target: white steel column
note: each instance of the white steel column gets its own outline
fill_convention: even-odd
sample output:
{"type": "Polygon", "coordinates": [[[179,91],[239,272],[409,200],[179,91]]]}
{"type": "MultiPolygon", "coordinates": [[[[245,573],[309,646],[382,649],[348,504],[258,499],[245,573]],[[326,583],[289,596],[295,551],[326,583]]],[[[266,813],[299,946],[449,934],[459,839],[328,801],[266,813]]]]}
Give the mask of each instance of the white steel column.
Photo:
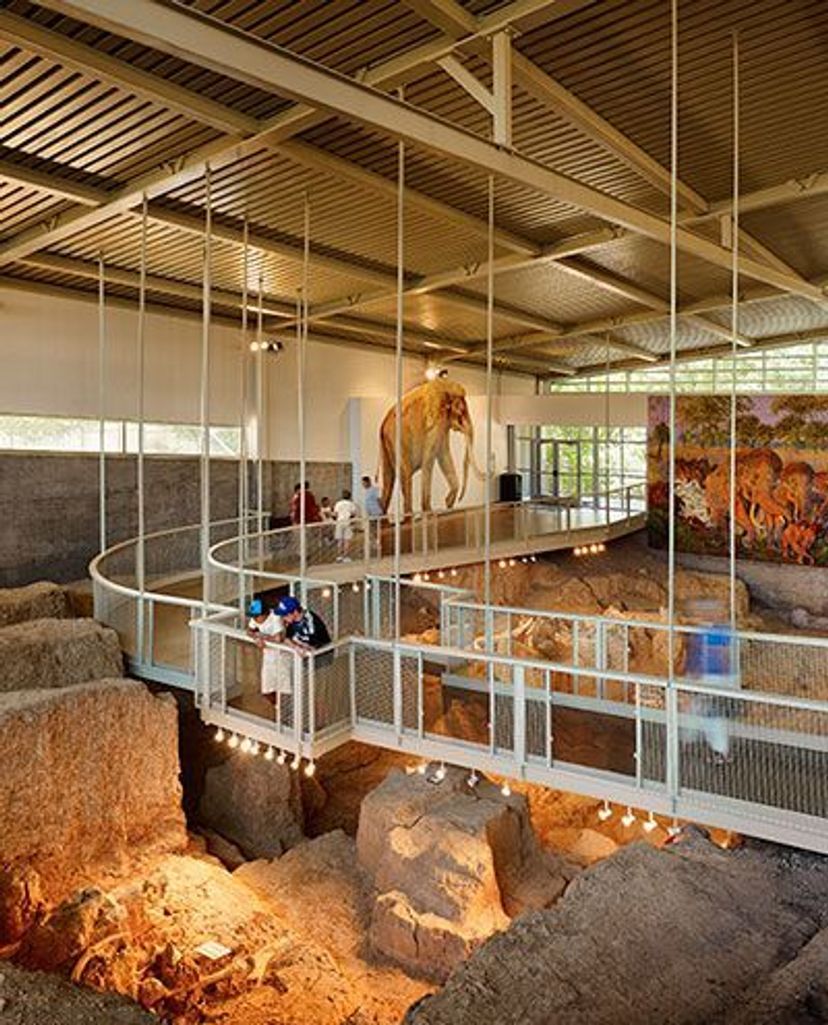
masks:
{"type": "MultiPolygon", "coordinates": [[[[736,504],[737,440],[738,424],[737,420],[738,404],[736,380],[737,370],[737,344],[739,321],[739,209],[740,168],[739,137],[739,47],[738,32],[734,31],[732,43],[733,133],[732,178],[732,209],[731,330],[732,335],[731,352],[730,437],[729,468],[729,617],[731,630],[736,630],[736,558],[737,552],[735,508],[736,504]]],[[[734,654],[731,650],[731,660],[734,654]]]]}
{"type": "Polygon", "coordinates": [[[264,394],[264,374],[262,345],[263,341],[263,276],[260,269],[258,280],[258,303],[256,325],[255,395],[256,413],[256,490],[257,512],[257,529],[259,536],[260,560],[262,539],[264,509],[263,494],[263,454],[265,441],[264,418],[265,413],[264,394]]]}
{"type": "MultiPolygon", "coordinates": [[[[405,190],[405,144],[401,139],[398,143],[397,203],[396,212],[396,244],[397,278],[395,350],[395,458],[396,498],[395,503],[393,571],[394,585],[394,639],[398,640],[401,633],[401,585],[400,576],[402,521],[404,513],[402,490],[402,413],[404,318],[404,212],[405,190]]],[[[411,530],[413,540],[414,520],[412,507],[411,530]]]]}
{"type": "Polygon", "coordinates": [[[310,207],[308,195],[305,191],[303,199],[303,256],[300,307],[297,341],[297,374],[298,378],[297,399],[299,454],[300,500],[299,506],[300,522],[300,559],[301,601],[305,603],[307,592],[306,578],[307,572],[307,493],[305,488],[306,474],[306,442],[305,438],[306,426],[305,401],[306,375],[305,371],[306,349],[308,333],[310,242],[310,207]]]}
{"type": "Polygon", "coordinates": [[[145,565],[145,516],[144,441],[145,346],[147,237],[148,220],[146,194],[142,201],[139,292],[138,299],[137,350],[137,409],[138,423],[136,477],[138,509],[138,543],[136,551],[136,581],[140,597],[138,605],[136,649],[139,664],[144,661],[145,565]]]}
{"type": "Polygon", "coordinates": [[[106,548],[107,533],[106,514],[106,347],[105,268],[104,258],[101,252],[98,262],[98,397],[99,419],[99,549],[102,553],[106,548]]]}
{"type": "Polygon", "coordinates": [[[245,614],[245,581],[244,570],[246,546],[248,492],[247,469],[247,424],[248,418],[247,401],[248,343],[248,270],[249,252],[248,222],[245,216],[243,234],[242,279],[242,303],[240,353],[240,402],[239,419],[240,433],[239,437],[238,508],[238,531],[239,535],[238,558],[238,599],[240,615],[245,614]]]}
{"type": "Polygon", "coordinates": [[[484,502],[484,604],[486,608],[486,617],[485,630],[487,651],[493,650],[493,625],[491,605],[491,494],[493,454],[492,449],[492,379],[493,357],[494,305],[494,281],[493,264],[494,242],[495,186],[494,176],[490,175],[488,179],[488,254],[486,325],[486,405],[485,444],[486,462],[484,502]]]}
{"type": "Polygon", "coordinates": [[[200,542],[203,608],[206,615],[211,597],[208,556],[210,544],[210,427],[209,423],[210,357],[211,280],[212,240],[212,214],[211,169],[208,164],[205,173],[205,214],[202,291],[202,321],[200,387],[201,469],[201,482],[200,495],[201,519],[200,542]]]}
{"type": "MultiPolygon", "coordinates": [[[[678,798],[679,766],[678,707],[674,668],[675,642],[675,511],[676,389],[677,316],[678,295],[677,290],[678,156],[678,0],[671,0],[671,34],[670,181],[670,365],[668,472],[668,604],[667,687],[665,695],[665,720],[666,740],[665,781],[668,795],[674,809],[678,798]]],[[[639,759],[643,753],[637,752],[639,759]]]]}

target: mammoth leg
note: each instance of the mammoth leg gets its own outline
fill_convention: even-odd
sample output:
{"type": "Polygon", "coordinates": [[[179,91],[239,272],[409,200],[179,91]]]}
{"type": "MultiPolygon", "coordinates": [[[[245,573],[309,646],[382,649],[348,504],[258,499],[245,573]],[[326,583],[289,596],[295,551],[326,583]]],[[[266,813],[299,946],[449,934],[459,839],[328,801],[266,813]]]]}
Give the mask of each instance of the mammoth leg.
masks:
{"type": "Polygon", "coordinates": [[[389,510],[396,477],[396,469],[394,463],[394,458],[393,451],[389,449],[383,438],[382,445],[382,494],[381,499],[383,510],[389,510]]]}
{"type": "Polygon", "coordinates": [[[459,483],[457,474],[452,456],[448,446],[438,454],[438,463],[448,485],[448,489],[445,500],[446,508],[449,509],[453,508],[458,496],[459,483]]]}
{"type": "Polygon", "coordinates": [[[431,511],[432,507],[431,498],[432,481],[435,459],[434,455],[428,454],[424,458],[421,468],[421,507],[423,512],[431,511]]]}
{"type": "Polygon", "coordinates": [[[405,515],[409,515],[413,512],[412,489],[412,480],[413,474],[410,463],[403,452],[399,476],[399,482],[403,499],[403,510],[405,515]]]}

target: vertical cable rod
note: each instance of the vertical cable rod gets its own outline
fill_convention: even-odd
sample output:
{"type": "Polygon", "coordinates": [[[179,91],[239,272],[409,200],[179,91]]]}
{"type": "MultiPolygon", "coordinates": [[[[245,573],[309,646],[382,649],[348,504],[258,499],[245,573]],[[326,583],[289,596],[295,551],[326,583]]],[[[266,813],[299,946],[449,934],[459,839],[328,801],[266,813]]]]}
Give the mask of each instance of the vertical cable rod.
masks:
{"type": "MultiPolygon", "coordinates": [[[[394,588],[394,635],[396,641],[401,636],[401,551],[403,507],[402,480],[402,423],[404,311],[404,218],[405,162],[405,144],[401,138],[397,146],[397,159],[396,250],[396,306],[395,345],[395,415],[394,458],[396,485],[393,570],[394,588]]],[[[413,538],[414,521],[412,516],[411,529],[413,538]]]]}
{"type": "Polygon", "coordinates": [[[730,397],[729,503],[729,595],[730,629],[736,631],[736,518],[735,513],[737,489],[737,420],[738,404],[736,380],[737,370],[737,341],[739,325],[739,193],[740,189],[739,92],[739,43],[738,32],[734,31],[732,39],[732,52],[733,126],[731,264],[731,363],[732,367],[730,397]]]}
{"type": "Polygon", "coordinates": [[[258,302],[256,324],[255,395],[256,409],[256,489],[257,511],[257,528],[260,538],[261,549],[261,536],[264,525],[263,481],[264,477],[263,464],[263,456],[265,444],[264,417],[264,388],[263,355],[262,347],[263,341],[263,275],[260,269],[258,280],[258,302]]]}
{"type": "Polygon", "coordinates": [[[204,615],[206,615],[211,597],[210,588],[208,555],[210,544],[210,395],[210,344],[212,245],[212,186],[211,169],[209,163],[205,166],[205,214],[203,250],[202,311],[200,387],[201,468],[200,495],[201,516],[200,547],[203,588],[202,593],[204,615]]]}
{"type": "Polygon", "coordinates": [[[146,194],[142,196],[141,217],[139,289],[138,294],[137,356],[137,414],[138,418],[136,472],[138,508],[138,545],[136,555],[136,578],[139,592],[137,649],[139,662],[143,661],[144,651],[144,603],[145,581],[145,514],[144,447],[146,319],[146,285],[148,206],[146,194]]]}
{"type": "Polygon", "coordinates": [[[238,586],[239,613],[244,614],[245,606],[244,566],[245,562],[247,523],[248,486],[247,447],[247,384],[248,362],[248,284],[249,262],[249,224],[245,215],[243,227],[242,284],[242,300],[240,349],[239,440],[238,495],[238,531],[239,535],[238,558],[239,575],[238,586]]]}
{"type": "Polygon", "coordinates": [[[303,197],[303,253],[297,357],[298,388],[297,393],[297,406],[299,441],[300,513],[300,571],[302,602],[306,600],[307,552],[307,493],[305,489],[306,473],[306,414],[305,410],[306,368],[306,353],[309,324],[310,231],[310,206],[308,194],[305,190],[303,197]]]}
{"type": "MultiPolygon", "coordinates": [[[[675,576],[675,511],[676,393],[677,320],[677,279],[678,163],[678,0],[671,0],[671,90],[670,113],[670,242],[669,363],[668,528],[667,689],[665,696],[666,728],[666,751],[665,782],[668,795],[675,810],[680,784],[678,717],[678,699],[675,676],[675,615],[676,611],[675,576]]],[[[637,751],[638,759],[643,757],[644,751],[637,751]]]]}
{"type": "Polygon", "coordinates": [[[493,174],[488,176],[487,245],[486,345],[485,393],[486,397],[485,443],[486,463],[484,505],[484,604],[486,608],[486,646],[489,651],[493,650],[493,627],[491,611],[491,495],[493,454],[492,449],[492,380],[493,358],[494,306],[494,239],[495,183],[493,174]]]}
{"type": "Polygon", "coordinates": [[[103,253],[100,253],[98,263],[98,396],[99,418],[99,458],[98,462],[99,478],[99,549],[102,553],[106,549],[107,537],[106,512],[106,320],[105,263],[103,253]]]}

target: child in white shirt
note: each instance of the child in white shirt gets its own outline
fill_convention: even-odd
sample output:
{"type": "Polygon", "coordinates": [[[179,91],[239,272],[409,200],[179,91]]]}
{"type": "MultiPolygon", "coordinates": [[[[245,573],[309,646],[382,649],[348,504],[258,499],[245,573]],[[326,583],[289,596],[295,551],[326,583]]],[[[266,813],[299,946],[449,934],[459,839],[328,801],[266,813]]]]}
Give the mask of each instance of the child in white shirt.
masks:
{"type": "Polygon", "coordinates": [[[352,500],[350,490],[343,490],[342,498],[337,501],[333,508],[334,520],[334,532],[338,550],[337,561],[342,562],[350,562],[349,549],[353,534],[352,522],[358,514],[358,508],[352,500]]]}

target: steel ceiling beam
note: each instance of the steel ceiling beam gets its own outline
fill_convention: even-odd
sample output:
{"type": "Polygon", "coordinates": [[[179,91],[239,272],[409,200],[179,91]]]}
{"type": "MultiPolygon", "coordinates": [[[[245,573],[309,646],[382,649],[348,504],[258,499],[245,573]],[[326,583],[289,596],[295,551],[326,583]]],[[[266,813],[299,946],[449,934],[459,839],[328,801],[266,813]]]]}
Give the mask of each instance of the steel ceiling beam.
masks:
{"type": "MultiPolygon", "coordinates": [[[[152,199],[189,183],[203,175],[207,162],[217,167],[263,149],[272,147],[307,128],[324,121],[329,115],[302,104],[295,104],[269,120],[258,123],[253,135],[246,134],[247,122],[217,140],[184,154],[154,170],[114,189],[106,203],[93,210],[71,210],[7,241],[7,247],[0,247],[0,263],[9,261],[54,244],[140,204],[144,191],[152,199]]],[[[0,11],[0,36],[25,48],[30,37],[43,54],[59,61],[63,59],[82,61],[84,69],[93,60],[106,80],[114,82],[160,104],[182,105],[180,113],[199,121],[195,104],[185,103],[193,95],[185,89],[186,95],[162,78],[143,73],[129,74],[124,63],[19,17],[0,11]]],[[[364,70],[360,79],[369,85],[391,87],[455,47],[453,39],[443,36],[364,70]]],[[[480,32],[495,31],[510,24],[511,20],[531,15],[548,4],[549,0],[514,0],[482,20],[480,32]]],[[[198,112],[205,118],[221,121],[234,113],[219,104],[208,109],[201,105],[198,112]]],[[[498,244],[524,252],[531,251],[531,244],[501,232],[498,244]]],[[[429,197],[432,213],[435,208],[429,197]]]]}
{"type": "MultiPolygon", "coordinates": [[[[669,221],[553,170],[533,160],[499,148],[469,132],[289,52],[214,23],[211,19],[151,0],[134,0],[129,4],[115,7],[107,0],[46,0],[46,6],[266,91],[298,100],[431,150],[446,157],[506,179],[666,244],[671,240],[669,221]]],[[[823,291],[747,256],[740,260],[741,274],[809,298],[823,300],[823,291]]],[[[730,269],[731,255],[727,249],[680,226],[675,234],[678,248],[723,269],[730,269]]]]}
{"type": "MultiPolygon", "coordinates": [[[[523,54],[512,49],[512,72],[515,83],[540,103],[567,121],[634,171],[664,194],[670,194],[671,171],[652,157],[646,151],[523,54]]],[[[439,5],[416,0],[415,6],[426,19],[431,12],[444,26],[453,11],[453,32],[458,40],[468,29],[471,16],[456,0],[440,0],[439,5]],[[434,6],[439,6],[439,11],[434,12],[434,6]]],[[[776,269],[802,279],[800,275],[764,244],[740,227],[739,238],[757,256],[776,269]]],[[[704,197],[679,178],[677,188],[680,203],[692,214],[707,216],[711,206],[704,197]]],[[[451,60],[454,77],[469,76],[468,72],[453,55],[451,60]]],[[[477,53],[487,56],[480,37],[471,40],[471,48],[477,53]]],[[[691,223],[689,215],[684,223],[691,223]]],[[[437,62],[447,70],[444,63],[437,62]]]]}
{"type": "MultiPolygon", "coordinates": [[[[94,281],[98,280],[99,268],[97,262],[47,253],[35,253],[21,261],[26,265],[94,281]]],[[[153,274],[146,274],[146,286],[149,291],[190,300],[202,304],[204,286],[153,274]]],[[[140,273],[105,262],[105,280],[110,283],[138,289],[140,282],[140,273]]],[[[283,318],[294,314],[295,304],[266,295],[263,301],[263,311],[265,315],[283,318]]],[[[227,289],[212,287],[211,298],[220,305],[242,308],[242,298],[241,293],[227,289]]],[[[254,297],[248,300],[248,311],[255,313],[258,309],[258,300],[254,297]]]]}
{"type": "Polygon", "coordinates": [[[37,170],[21,165],[14,161],[0,157],[0,179],[28,188],[34,189],[60,199],[69,200],[85,206],[96,207],[107,201],[107,194],[104,190],[84,184],[51,170],[37,170]]]}

